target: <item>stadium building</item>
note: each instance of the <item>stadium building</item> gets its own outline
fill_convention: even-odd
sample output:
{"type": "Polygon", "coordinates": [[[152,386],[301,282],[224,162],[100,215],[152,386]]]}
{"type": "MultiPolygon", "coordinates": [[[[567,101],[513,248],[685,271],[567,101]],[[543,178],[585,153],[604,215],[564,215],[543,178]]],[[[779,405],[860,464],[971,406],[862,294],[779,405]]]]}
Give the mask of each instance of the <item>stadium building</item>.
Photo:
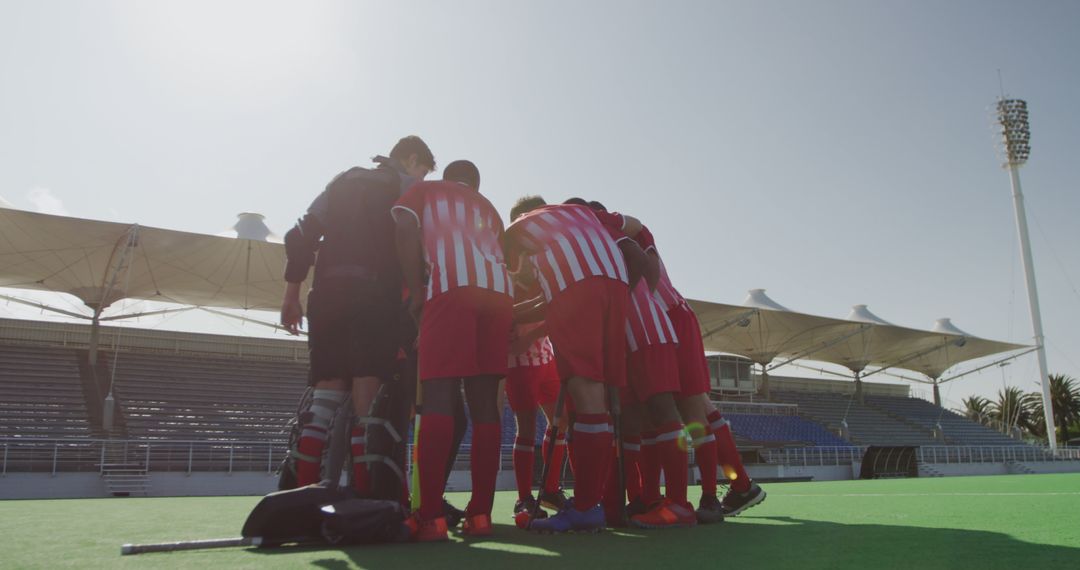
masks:
{"type": "MultiPolygon", "coordinates": [[[[0,318],[0,498],[222,495],[261,495],[277,488],[276,472],[286,455],[288,427],[307,382],[307,350],[304,341],[205,334],[108,326],[107,321],[151,313],[114,314],[107,311],[120,299],[140,299],[172,303],[154,314],[199,309],[276,310],[282,291],[283,248],[255,215],[243,215],[231,235],[210,236],[0,208],[0,287],[68,293],[87,305],[82,313],[20,299],[12,289],[5,299],[81,319],[87,324],[0,318]]],[[[1080,450],[1052,450],[969,420],[941,406],[937,386],[960,376],[946,376],[957,363],[1004,354],[1006,359],[1029,352],[1031,347],[982,339],[959,330],[944,318],[930,331],[896,327],[857,305],[846,320],[794,313],[755,289],[740,305],[690,301],[701,322],[715,402],[730,421],[752,477],[762,482],[1020,473],[1080,472],[1080,450]],[[834,364],[851,371],[851,380],[825,380],[774,375],[769,372],[788,363],[809,360],[834,364]],[[936,403],[911,396],[908,386],[864,380],[892,368],[919,373],[933,389],[936,403]]],[[[514,433],[512,413],[505,411],[500,489],[514,488],[510,456],[514,433]]],[[[469,487],[467,445],[448,487],[455,491],[469,487]]]]}

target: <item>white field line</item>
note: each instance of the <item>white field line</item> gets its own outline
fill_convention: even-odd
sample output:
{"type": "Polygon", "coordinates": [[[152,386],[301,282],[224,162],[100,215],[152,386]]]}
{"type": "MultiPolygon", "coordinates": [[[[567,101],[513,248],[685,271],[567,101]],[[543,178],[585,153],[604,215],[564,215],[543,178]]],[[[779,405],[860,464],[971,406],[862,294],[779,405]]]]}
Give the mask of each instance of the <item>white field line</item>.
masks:
{"type": "Polygon", "coordinates": [[[988,497],[999,496],[1080,496],[1080,491],[1072,492],[991,492],[987,493],[963,492],[919,493],[858,493],[836,494],[775,494],[776,497],[922,497],[945,496],[968,496],[977,497],[984,496],[988,497]]]}

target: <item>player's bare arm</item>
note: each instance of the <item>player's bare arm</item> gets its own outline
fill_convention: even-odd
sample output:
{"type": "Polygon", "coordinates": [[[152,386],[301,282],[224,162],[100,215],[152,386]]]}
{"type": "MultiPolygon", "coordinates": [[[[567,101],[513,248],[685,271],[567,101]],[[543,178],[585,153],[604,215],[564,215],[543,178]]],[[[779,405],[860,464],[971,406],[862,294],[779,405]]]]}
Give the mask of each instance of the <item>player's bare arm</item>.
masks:
{"type": "Polygon", "coordinates": [[[659,275],[658,264],[654,271],[650,272],[649,267],[650,262],[648,257],[638,244],[630,239],[621,239],[618,243],[619,248],[623,254],[626,261],[630,279],[630,288],[633,289],[641,278],[644,277],[651,290],[655,290],[657,284],[659,280],[659,275]]]}
{"type": "Polygon", "coordinates": [[[424,300],[422,274],[423,261],[422,256],[422,245],[420,227],[418,222],[413,216],[399,216],[396,220],[396,248],[399,263],[402,269],[403,279],[410,292],[410,314],[418,323],[424,300]]]}
{"type": "Polygon", "coordinates": [[[547,305],[543,295],[514,304],[514,323],[518,324],[533,323],[545,320],[547,305]]]}

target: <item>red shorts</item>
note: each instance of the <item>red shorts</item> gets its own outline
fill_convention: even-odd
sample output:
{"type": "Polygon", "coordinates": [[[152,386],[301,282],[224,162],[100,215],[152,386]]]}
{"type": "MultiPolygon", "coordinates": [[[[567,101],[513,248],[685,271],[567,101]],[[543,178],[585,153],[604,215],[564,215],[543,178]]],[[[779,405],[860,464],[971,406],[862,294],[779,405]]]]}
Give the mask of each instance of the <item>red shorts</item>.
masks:
{"type": "Polygon", "coordinates": [[[642,346],[639,350],[630,354],[628,363],[629,393],[625,400],[631,402],[643,403],[653,396],[663,393],[678,393],[680,389],[678,369],[678,363],[677,344],[656,344],[642,346]]]}
{"type": "Polygon", "coordinates": [[[566,379],[577,376],[620,387],[626,384],[626,317],[629,300],[629,288],[625,283],[602,277],[591,277],[574,283],[555,295],[548,306],[545,320],[554,351],[560,378],[566,379]]]}
{"type": "Polygon", "coordinates": [[[522,366],[510,368],[507,373],[506,392],[510,407],[515,413],[523,411],[534,410],[542,404],[554,403],[557,398],[560,382],[557,368],[554,360],[539,366],[522,366]]]}
{"type": "Polygon", "coordinates": [[[677,350],[678,368],[679,379],[681,388],[677,397],[683,399],[710,392],[710,379],[707,362],[705,358],[700,326],[695,314],[688,305],[683,304],[668,311],[668,315],[674,327],[679,342],[677,350]]]}
{"type": "Polygon", "coordinates": [[[512,323],[512,299],[507,295],[475,287],[460,287],[438,295],[425,302],[420,322],[418,345],[419,372],[421,380],[506,374],[509,345],[509,333],[512,323]]]}

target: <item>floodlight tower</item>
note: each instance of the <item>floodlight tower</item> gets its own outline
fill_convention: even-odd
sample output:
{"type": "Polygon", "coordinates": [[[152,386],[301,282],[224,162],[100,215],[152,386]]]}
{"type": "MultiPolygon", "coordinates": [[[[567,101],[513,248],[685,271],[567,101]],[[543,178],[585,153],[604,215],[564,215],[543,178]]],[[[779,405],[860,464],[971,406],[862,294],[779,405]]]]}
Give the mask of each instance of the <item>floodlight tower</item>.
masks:
{"type": "Polygon", "coordinates": [[[1019,99],[1007,99],[1003,97],[997,102],[997,118],[1003,138],[1006,162],[1003,166],[1009,170],[1018,231],[1033,329],[1037,349],[1036,353],[1041,379],[1044,417],[1046,425],[1049,447],[1055,452],[1057,446],[1043,332],[1024,203],[1018,169],[1028,160],[1030,153],[1030,130],[1027,103],[1019,99]]]}

